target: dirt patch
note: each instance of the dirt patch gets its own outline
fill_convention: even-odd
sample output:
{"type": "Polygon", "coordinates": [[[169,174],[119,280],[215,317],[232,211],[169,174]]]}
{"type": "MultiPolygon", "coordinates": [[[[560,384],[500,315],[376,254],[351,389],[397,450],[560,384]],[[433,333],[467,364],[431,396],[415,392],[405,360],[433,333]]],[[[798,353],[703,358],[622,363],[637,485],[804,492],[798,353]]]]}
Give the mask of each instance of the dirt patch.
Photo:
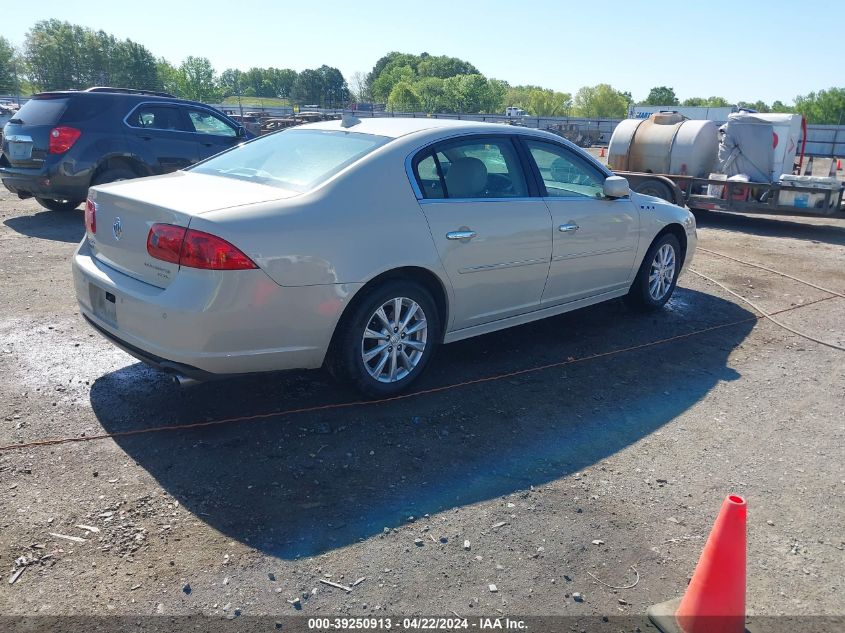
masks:
{"type": "MultiPolygon", "coordinates": [[[[643,344],[728,322],[736,325],[677,341],[395,403],[257,420],[189,431],[171,431],[0,454],[0,564],[17,580],[0,584],[0,612],[8,614],[151,615],[155,614],[272,615],[488,614],[641,616],[648,606],[682,594],[722,500],[730,492],[749,499],[748,612],[757,615],[841,615],[843,444],[841,405],[845,396],[844,356],[751,318],[749,307],[702,280],[688,274],[665,312],[636,316],[616,302],[441,348],[421,388],[450,384],[643,344]],[[320,580],[349,586],[349,593],[320,580]]],[[[1,444],[286,411],[306,406],[355,400],[357,396],[318,371],[230,381],[181,392],[162,374],[142,366],[91,332],[76,313],[68,261],[81,232],[81,214],[53,214],[0,193],[3,286],[0,293],[1,444]]],[[[700,219],[700,244],[843,290],[844,221],[726,219],[708,213],[700,219]]],[[[818,298],[824,293],[701,252],[694,266],[773,310],[818,298]]],[[[790,322],[819,337],[843,339],[845,303],[838,298],[789,313],[790,322]]]]}

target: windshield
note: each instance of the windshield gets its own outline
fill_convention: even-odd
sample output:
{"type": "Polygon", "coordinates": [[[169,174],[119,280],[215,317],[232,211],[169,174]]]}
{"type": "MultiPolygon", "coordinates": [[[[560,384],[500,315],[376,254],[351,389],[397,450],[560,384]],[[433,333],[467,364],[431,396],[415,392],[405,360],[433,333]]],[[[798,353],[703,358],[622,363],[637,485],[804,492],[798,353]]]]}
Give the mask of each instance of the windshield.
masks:
{"type": "Polygon", "coordinates": [[[390,140],[386,137],[351,132],[307,129],[293,129],[266,136],[242,145],[199,164],[190,171],[251,181],[300,192],[307,192],[390,140]]]}

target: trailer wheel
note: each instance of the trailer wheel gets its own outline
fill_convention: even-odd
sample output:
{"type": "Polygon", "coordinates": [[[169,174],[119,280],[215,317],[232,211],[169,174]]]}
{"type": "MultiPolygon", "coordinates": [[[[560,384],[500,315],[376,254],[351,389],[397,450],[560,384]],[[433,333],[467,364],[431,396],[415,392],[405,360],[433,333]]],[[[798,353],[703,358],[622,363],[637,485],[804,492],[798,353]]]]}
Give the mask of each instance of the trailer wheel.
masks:
{"type": "Polygon", "coordinates": [[[634,187],[634,191],[638,193],[663,199],[674,204],[674,197],[670,188],[664,183],[658,180],[653,179],[649,179],[641,182],[634,187]]]}

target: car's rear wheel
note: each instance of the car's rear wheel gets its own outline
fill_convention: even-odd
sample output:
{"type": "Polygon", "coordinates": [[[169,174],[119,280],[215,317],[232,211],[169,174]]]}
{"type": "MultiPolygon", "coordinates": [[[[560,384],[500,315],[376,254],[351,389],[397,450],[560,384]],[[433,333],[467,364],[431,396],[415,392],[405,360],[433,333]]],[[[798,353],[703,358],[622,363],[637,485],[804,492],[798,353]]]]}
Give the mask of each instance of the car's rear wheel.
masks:
{"type": "Polygon", "coordinates": [[[75,210],[84,200],[66,199],[55,199],[36,197],[36,201],[43,207],[51,211],[62,212],[75,210]]]}
{"type": "Polygon", "coordinates": [[[124,180],[133,179],[137,177],[135,173],[128,169],[124,168],[115,168],[111,169],[106,169],[95,176],[92,180],[92,186],[99,185],[124,180]]]}
{"type": "Polygon", "coordinates": [[[626,300],[631,307],[644,311],[654,310],[663,306],[673,294],[682,263],[680,244],[676,236],[670,233],[665,233],[654,241],[645,256],[635,279],[627,296],[626,300]]]}
{"type": "Polygon", "coordinates": [[[423,371],[431,357],[440,332],[439,318],[434,301],[426,288],[414,282],[390,281],[375,288],[356,305],[348,318],[341,322],[330,361],[330,367],[336,376],[350,382],[360,391],[369,397],[387,397],[404,391],[423,371]]]}

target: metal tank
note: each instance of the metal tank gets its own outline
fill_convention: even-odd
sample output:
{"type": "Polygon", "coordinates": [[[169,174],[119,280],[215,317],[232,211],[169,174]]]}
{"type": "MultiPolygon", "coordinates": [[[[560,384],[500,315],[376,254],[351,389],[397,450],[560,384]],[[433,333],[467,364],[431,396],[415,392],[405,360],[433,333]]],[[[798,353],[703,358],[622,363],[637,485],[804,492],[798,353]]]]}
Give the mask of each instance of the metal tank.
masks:
{"type": "Polygon", "coordinates": [[[673,112],[659,112],[646,119],[625,119],[613,131],[608,150],[608,164],[612,170],[661,174],[682,175],[705,178],[713,171],[718,151],[718,126],[711,120],[688,120],[683,115],[673,112]]]}

